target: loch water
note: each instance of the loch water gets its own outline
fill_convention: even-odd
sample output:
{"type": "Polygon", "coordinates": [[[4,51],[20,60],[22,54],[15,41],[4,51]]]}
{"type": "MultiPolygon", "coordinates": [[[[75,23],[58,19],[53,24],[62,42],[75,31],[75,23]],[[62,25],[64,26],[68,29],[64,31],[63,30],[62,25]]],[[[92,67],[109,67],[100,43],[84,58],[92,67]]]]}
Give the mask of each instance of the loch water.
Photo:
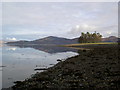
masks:
{"type": "Polygon", "coordinates": [[[41,46],[43,45],[35,46],[29,46],[31,47],[25,46],[11,46],[5,45],[2,47],[0,47],[0,50],[2,50],[2,66],[0,68],[2,68],[0,72],[2,72],[2,88],[7,88],[13,85],[15,81],[21,81],[25,79],[30,77],[37,72],[41,72],[40,70],[36,70],[34,69],[44,68],[48,68],[53,66],[58,63],[58,59],[60,59],[64,60],[68,58],[68,57],[72,57],[78,55],[77,50],[76,50],[72,48],[61,47],[53,46],[41,46]]]}

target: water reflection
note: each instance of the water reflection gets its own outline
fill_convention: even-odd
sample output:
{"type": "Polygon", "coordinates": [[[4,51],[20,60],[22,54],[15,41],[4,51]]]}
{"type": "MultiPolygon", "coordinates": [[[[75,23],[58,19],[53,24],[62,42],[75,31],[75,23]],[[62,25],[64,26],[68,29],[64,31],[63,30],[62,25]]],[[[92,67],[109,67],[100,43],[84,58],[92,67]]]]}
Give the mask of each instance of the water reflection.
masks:
{"type": "Polygon", "coordinates": [[[32,48],[42,51],[49,53],[53,54],[52,53],[66,52],[70,51],[75,52],[77,52],[77,49],[70,48],[66,47],[62,47],[54,45],[32,45],[34,44],[27,45],[15,44],[17,45],[13,44],[8,44],[9,46],[14,46],[14,49],[13,47],[9,48],[12,50],[13,50],[17,49],[15,47],[24,48],[32,48]]]}
{"type": "Polygon", "coordinates": [[[6,88],[12,86],[14,81],[24,80],[25,79],[30,77],[31,75],[36,73],[40,71],[38,70],[35,71],[36,68],[48,68],[54,65],[59,62],[56,60],[60,59],[64,60],[69,57],[71,57],[77,55],[78,55],[77,50],[75,50],[71,48],[59,47],[55,46],[39,45],[22,46],[17,45],[14,45],[10,46],[4,46],[2,52],[2,54],[3,66],[7,66],[5,67],[3,67],[3,74],[2,72],[3,78],[3,88],[6,88]]]}
{"type": "Polygon", "coordinates": [[[8,50],[12,50],[15,51],[17,49],[14,47],[10,47],[12,48],[8,48],[8,50]]]}

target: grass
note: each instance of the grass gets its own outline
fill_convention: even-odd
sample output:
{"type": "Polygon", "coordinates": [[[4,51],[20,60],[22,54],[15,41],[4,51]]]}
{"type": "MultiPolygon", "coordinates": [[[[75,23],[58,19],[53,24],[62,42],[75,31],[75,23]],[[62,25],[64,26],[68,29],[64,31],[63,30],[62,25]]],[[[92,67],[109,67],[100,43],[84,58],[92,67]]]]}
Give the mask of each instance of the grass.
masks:
{"type": "Polygon", "coordinates": [[[78,46],[87,45],[99,45],[112,44],[119,44],[115,42],[100,42],[98,43],[85,43],[73,44],[61,45],[59,46],[70,47],[78,46]]]}

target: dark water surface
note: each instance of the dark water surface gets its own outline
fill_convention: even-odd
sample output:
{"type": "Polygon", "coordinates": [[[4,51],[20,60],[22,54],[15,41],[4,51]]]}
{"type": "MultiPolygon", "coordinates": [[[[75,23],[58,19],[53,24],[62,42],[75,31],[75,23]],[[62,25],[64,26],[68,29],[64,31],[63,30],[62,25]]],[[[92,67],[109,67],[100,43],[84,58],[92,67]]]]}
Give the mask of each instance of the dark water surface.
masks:
{"type": "Polygon", "coordinates": [[[35,72],[39,72],[34,70],[34,69],[44,67],[42,68],[47,68],[52,66],[58,62],[57,59],[61,59],[65,60],[66,58],[71,57],[77,55],[78,55],[77,51],[73,49],[69,48],[62,47],[50,46],[30,46],[32,47],[24,46],[3,46],[2,49],[2,66],[3,69],[2,76],[3,74],[2,79],[3,79],[2,82],[2,88],[7,88],[13,85],[13,82],[16,81],[23,80],[30,77],[31,75],[37,73],[35,72]]]}

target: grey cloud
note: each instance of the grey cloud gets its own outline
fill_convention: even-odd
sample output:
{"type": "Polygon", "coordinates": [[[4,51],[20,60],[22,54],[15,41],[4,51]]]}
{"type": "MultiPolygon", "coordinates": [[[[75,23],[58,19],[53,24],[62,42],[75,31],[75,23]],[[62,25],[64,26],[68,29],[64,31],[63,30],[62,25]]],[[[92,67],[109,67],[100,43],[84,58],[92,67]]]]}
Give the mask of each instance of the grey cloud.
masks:
{"type": "Polygon", "coordinates": [[[73,37],[77,36],[77,37],[81,35],[81,32],[88,32],[92,33],[96,31],[101,33],[103,36],[103,37],[107,37],[111,35],[114,36],[118,36],[118,26],[116,25],[109,26],[105,27],[93,26],[88,25],[86,28],[82,26],[81,26],[78,28],[73,28],[66,33],[69,34],[73,37]]]}
{"type": "Polygon", "coordinates": [[[82,31],[87,32],[87,31],[94,32],[95,30],[99,32],[103,33],[104,36],[108,36],[107,32],[111,32],[111,35],[116,35],[117,31],[117,28],[113,25],[116,25],[117,27],[118,21],[117,23],[118,17],[118,11],[117,3],[112,3],[114,2],[108,3],[84,3],[79,2],[71,3],[64,2],[62,3],[42,3],[44,2],[39,3],[35,3],[31,2],[33,3],[3,3],[3,27],[4,31],[3,31],[5,35],[9,34],[9,32],[11,32],[15,35],[21,35],[21,36],[26,34],[30,35],[38,34],[41,36],[45,34],[47,36],[51,35],[58,36],[62,36],[72,38],[70,37],[75,37],[79,36],[82,31]],[[80,25],[79,30],[74,28],[76,25],[80,25]],[[89,25],[87,26],[89,27],[85,28],[81,25],[84,24],[89,25]]]}

